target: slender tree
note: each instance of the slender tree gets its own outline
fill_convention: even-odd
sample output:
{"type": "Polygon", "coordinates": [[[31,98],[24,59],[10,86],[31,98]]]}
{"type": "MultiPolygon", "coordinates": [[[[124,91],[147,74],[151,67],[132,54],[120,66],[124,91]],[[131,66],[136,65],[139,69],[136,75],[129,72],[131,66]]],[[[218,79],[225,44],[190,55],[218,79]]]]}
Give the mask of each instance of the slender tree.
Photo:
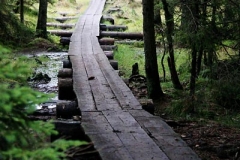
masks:
{"type": "Polygon", "coordinates": [[[154,0],[142,0],[143,8],[143,24],[144,42],[145,62],[145,70],[147,79],[148,95],[149,97],[153,99],[157,99],[163,96],[164,95],[160,85],[160,81],[159,77],[157,60],[156,51],[155,37],[154,24],[154,0]]]}
{"type": "Polygon", "coordinates": [[[20,0],[20,19],[21,23],[24,23],[24,0],[20,0]]]}
{"type": "Polygon", "coordinates": [[[168,48],[169,55],[168,60],[168,64],[171,75],[171,79],[174,87],[176,89],[183,89],[183,88],[179,80],[179,78],[176,70],[175,61],[174,53],[173,40],[172,35],[173,37],[174,27],[174,20],[173,13],[170,11],[168,2],[166,0],[162,0],[163,8],[165,13],[165,17],[167,29],[167,34],[168,48]]]}
{"type": "Polygon", "coordinates": [[[47,0],[39,0],[39,7],[38,20],[37,24],[36,31],[37,34],[36,34],[38,37],[47,38],[47,29],[46,25],[47,21],[47,8],[48,4],[47,0]]]}

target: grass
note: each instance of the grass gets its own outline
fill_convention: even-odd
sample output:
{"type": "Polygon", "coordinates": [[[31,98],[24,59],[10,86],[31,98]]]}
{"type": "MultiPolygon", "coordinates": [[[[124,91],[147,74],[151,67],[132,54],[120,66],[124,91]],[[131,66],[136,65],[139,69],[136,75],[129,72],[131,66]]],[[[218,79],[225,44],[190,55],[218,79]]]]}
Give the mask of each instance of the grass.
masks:
{"type": "MultiPolygon", "coordinates": [[[[156,105],[156,114],[160,115],[165,114],[176,120],[188,120],[203,121],[207,123],[207,121],[212,120],[217,122],[225,126],[236,127],[240,128],[240,116],[239,109],[234,108],[230,109],[223,106],[219,104],[217,97],[222,96],[227,97],[229,92],[234,92],[230,95],[238,95],[237,91],[232,89],[227,86],[224,88],[223,86],[229,82],[227,81],[220,81],[212,79],[208,77],[203,77],[200,75],[196,82],[195,106],[194,113],[189,112],[191,106],[190,105],[189,89],[190,71],[190,57],[188,49],[175,49],[176,66],[179,76],[180,80],[184,87],[184,91],[175,90],[172,84],[166,58],[165,56],[164,64],[166,71],[166,81],[161,81],[161,85],[164,92],[167,96],[164,103],[163,101],[158,105],[156,105]],[[225,91],[226,88],[232,91],[225,91]]],[[[137,46],[133,44],[129,45],[118,44],[118,51],[115,52],[114,57],[119,63],[119,68],[122,73],[124,78],[128,78],[131,74],[131,68],[134,63],[138,63],[140,72],[141,75],[145,75],[144,66],[144,53],[143,48],[135,47],[137,46]]],[[[157,55],[158,61],[160,78],[162,78],[162,73],[161,60],[163,52],[162,49],[158,49],[157,55]]],[[[225,54],[220,52],[219,52],[220,55],[225,54]]],[[[227,74],[233,74],[232,72],[227,74]]],[[[234,99],[236,101],[238,100],[234,99]]]]}
{"type": "Polygon", "coordinates": [[[138,16],[141,15],[142,15],[142,9],[141,0],[136,0],[133,2],[128,1],[130,0],[116,0],[112,3],[114,4],[110,3],[106,5],[103,13],[106,14],[108,14],[109,9],[114,8],[111,6],[115,6],[115,7],[120,9],[122,11],[118,12],[115,12],[110,15],[113,16],[113,17],[115,21],[115,24],[120,25],[124,25],[128,26],[128,30],[125,32],[142,32],[142,16],[138,16]]]}

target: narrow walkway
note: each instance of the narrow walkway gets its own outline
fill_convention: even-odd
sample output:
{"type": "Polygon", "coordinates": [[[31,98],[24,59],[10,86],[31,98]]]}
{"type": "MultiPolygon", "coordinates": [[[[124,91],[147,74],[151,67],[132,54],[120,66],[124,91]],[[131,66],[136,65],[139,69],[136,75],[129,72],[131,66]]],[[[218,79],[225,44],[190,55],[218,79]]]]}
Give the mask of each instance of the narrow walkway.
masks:
{"type": "Polygon", "coordinates": [[[72,63],[73,71],[73,86],[77,97],[78,103],[82,113],[82,126],[86,134],[91,139],[103,160],[148,160],[152,159],[159,160],[169,160],[167,159],[177,160],[200,159],[186,144],[160,117],[154,116],[143,110],[140,104],[126,85],[111,66],[108,60],[100,46],[98,41],[100,20],[102,16],[102,11],[106,0],[92,0],[88,9],[83,16],[81,16],[72,35],[69,50],[69,56],[72,63]]]}

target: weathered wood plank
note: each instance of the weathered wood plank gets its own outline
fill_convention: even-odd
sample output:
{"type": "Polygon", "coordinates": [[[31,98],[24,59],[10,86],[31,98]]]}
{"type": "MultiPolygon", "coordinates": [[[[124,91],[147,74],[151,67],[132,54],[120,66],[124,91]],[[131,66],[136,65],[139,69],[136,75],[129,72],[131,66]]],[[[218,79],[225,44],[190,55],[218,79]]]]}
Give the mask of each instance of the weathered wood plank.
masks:
{"type": "Polygon", "coordinates": [[[73,88],[75,92],[78,102],[79,107],[81,111],[92,111],[96,110],[95,106],[95,102],[94,102],[91,89],[89,85],[89,82],[85,67],[83,63],[82,57],[80,55],[78,56],[70,56],[70,59],[72,63],[73,73],[73,88]]]}
{"type": "Polygon", "coordinates": [[[98,151],[100,155],[103,160],[136,160],[131,156],[129,152],[122,143],[121,141],[116,134],[117,133],[110,133],[106,134],[104,133],[100,133],[98,134],[88,134],[89,138],[91,139],[94,144],[95,147],[98,151]]]}
{"type": "Polygon", "coordinates": [[[109,133],[113,133],[113,129],[105,117],[102,112],[82,112],[82,127],[83,127],[86,134],[94,134],[109,133]]]}
{"type": "Polygon", "coordinates": [[[103,111],[103,113],[110,124],[114,130],[114,132],[119,133],[139,133],[144,134],[145,132],[133,117],[126,111],[121,110],[119,111],[103,111]]]}
{"type": "Polygon", "coordinates": [[[107,80],[112,90],[116,96],[123,109],[141,109],[141,105],[140,104],[133,95],[131,91],[126,85],[123,81],[114,70],[110,65],[109,62],[107,65],[108,60],[106,56],[103,54],[95,54],[95,56],[103,73],[107,80]]]}
{"type": "Polygon", "coordinates": [[[134,159],[143,160],[147,159],[160,160],[169,160],[169,159],[166,155],[154,142],[145,132],[145,134],[137,133],[117,133],[117,134],[128,151],[133,158],[134,159]]]}

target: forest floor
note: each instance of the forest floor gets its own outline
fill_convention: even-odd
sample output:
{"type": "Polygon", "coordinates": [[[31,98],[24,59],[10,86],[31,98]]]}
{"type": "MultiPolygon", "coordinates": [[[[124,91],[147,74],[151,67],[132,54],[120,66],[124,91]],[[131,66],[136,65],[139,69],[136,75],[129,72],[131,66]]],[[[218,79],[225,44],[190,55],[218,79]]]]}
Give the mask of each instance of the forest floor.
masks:
{"type": "MultiPolygon", "coordinates": [[[[171,99],[167,97],[162,101],[153,103],[156,109],[155,114],[159,115],[168,125],[172,127],[175,132],[179,134],[184,141],[197,153],[202,160],[240,160],[240,129],[226,126],[222,125],[215,121],[206,120],[201,118],[199,121],[182,119],[183,120],[175,120],[175,118],[170,115],[166,115],[165,110],[170,104],[171,99]]],[[[140,93],[138,90],[139,87],[136,85],[130,85],[132,90],[134,94],[138,99],[140,94],[142,98],[145,93],[145,98],[147,98],[146,91],[140,93]]]]}

